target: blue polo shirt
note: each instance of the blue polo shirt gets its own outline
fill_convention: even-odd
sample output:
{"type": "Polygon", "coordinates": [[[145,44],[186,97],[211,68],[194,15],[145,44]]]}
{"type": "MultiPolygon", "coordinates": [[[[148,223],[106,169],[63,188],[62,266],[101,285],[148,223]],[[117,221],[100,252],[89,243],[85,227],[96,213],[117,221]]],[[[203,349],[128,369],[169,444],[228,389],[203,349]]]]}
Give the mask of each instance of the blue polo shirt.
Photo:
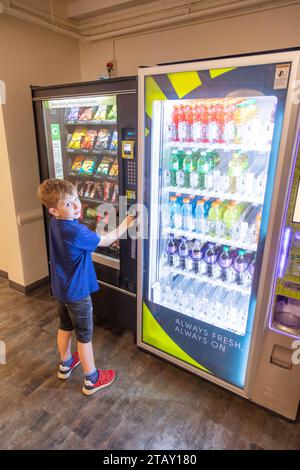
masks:
{"type": "Polygon", "coordinates": [[[78,220],[62,220],[51,217],[49,229],[50,272],[51,276],[51,287],[54,298],[55,297],[64,303],[75,302],[80,300],[99,289],[95,271],[91,257],[91,253],[95,251],[99,243],[100,239],[97,234],[78,222],[78,220]]]}

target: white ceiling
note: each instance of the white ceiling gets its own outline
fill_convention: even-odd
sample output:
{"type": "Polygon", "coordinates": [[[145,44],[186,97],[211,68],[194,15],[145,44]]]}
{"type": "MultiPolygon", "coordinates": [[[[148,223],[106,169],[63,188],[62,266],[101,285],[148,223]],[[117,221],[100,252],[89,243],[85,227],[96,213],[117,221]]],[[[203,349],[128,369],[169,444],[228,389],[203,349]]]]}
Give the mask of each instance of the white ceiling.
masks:
{"type": "Polygon", "coordinates": [[[4,5],[4,13],[20,18],[77,38],[81,40],[90,41],[128,36],[145,32],[159,31],[197,23],[213,21],[218,19],[247,14],[257,11],[270,10],[288,5],[300,3],[300,0],[0,0],[4,5]]]}

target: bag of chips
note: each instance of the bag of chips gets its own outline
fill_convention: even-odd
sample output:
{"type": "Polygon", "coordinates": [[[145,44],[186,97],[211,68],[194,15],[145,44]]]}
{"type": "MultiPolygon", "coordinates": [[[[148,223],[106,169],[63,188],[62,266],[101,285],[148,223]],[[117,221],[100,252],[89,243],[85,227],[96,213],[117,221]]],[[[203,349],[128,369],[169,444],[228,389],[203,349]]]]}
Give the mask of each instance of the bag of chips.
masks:
{"type": "Polygon", "coordinates": [[[73,108],[68,109],[67,120],[78,120],[79,108],[80,107],[73,107],[73,108]]]}
{"type": "Polygon", "coordinates": [[[113,161],[113,158],[106,156],[104,156],[101,161],[96,171],[96,175],[108,175],[110,167],[113,161]]]}
{"type": "Polygon", "coordinates": [[[117,131],[114,131],[112,137],[112,139],[110,145],[110,150],[112,151],[116,151],[118,147],[118,138],[117,131]]]}
{"type": "Polygon", "coordinates": [[[107,108],[106,120],[111,120],[115,121],[117,118],[117,109],[115,104],[113,105],[108,105],[107,108]]]}
{"type": "Polygon", "coordinates": [[[96,138],[97,136],[97,131],[95,130],[88,130],[85,135],[84,138],[84,139],[81,145],[81,148],[90,149],[92,149],[96,138]]]}
{"type": "Polygon", "coordinates": [[[71,169],[71,171],[75,173],[79,173],[82,167],[83,162],[84,160],[84,156],[79,155],[77,156],[76,156],[73,162],[71,169]]]}
{"type": "Polygon", "coordinates": [[[118,160],[116,159],[114,159],[113,163],[109,172],[109,176],[118,176],[118,160]]]}
{"type": "Polygon", "coordinates": [[[91,120],[93,115],[93,108],[91,107],[82,107],[81,109],[80,107],[79,113],[78,120],[86,121],[87,120],[91,120]]]}
{"type": "Polygon", "coordinates": [[[87,129],[85,128],[77,127],[74,132],[68,145],[68,148],[76,149],[80,149],[81,145],[81,143],[86,133],[87,129]]]}
{"type": "Polygon", "coordinates": [[[90,158],[85,158],[85,159],[82,165],[80,173],[87,174],[85,175],[89,175],[93,174],[95,167],[96,163],[94,159],[90,158]]]}
{"type": "Polygon", "coordinates": [[[94,117],[94,120],[104,120],[106,119],[107,107],[106,105],[99,105],[94,117]]]}
{"type": "Polygon", "coordinates": [[[100,130],[99,130],[95,146],[94,148],[98,150],[105,149],[107,149],[110,135],[108,131],[109,130],[105,128],[100,130]]]}

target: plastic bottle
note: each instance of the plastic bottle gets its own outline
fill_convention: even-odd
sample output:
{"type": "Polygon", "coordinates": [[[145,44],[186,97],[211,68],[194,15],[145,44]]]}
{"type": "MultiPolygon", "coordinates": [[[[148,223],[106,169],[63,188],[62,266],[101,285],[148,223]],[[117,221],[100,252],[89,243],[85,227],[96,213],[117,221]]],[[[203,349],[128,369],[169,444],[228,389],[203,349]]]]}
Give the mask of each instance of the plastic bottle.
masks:
{"type": "Polygon", "coordinates": [[[209,233],[212,237],[216,235],[216,231],[217,223],[219,223],[221,218],[221,212],[219,206],[219,202],[215,201],[212,204],[208,214],[209,233]]]}
{"type": "Polygon", "coordinates": [[[211,277],[212,275],[213,277],[213,266],[216,264],[217,260],[217,252],[214,245],[211,243],[209,243],[206,249],[204,258],[207,264],[207,275],[211,277]]]}
{"type": "Polygon", "coordinates": [[[186,111],[185,107],[182,105],[179,106],[178,115],[178,133],[179,141],[182,142],[187,142],[188,140],[189,133],[188,126],[186,111]]]}
{"type": "Polygon", "coordinates": [[[188,197],[183,199],[182,212],[182,226],[183,230],[192,231],[193,229],[193,222],[192,205],[190,200],[188,197]]]}
{"type": "Polygon", "coordinates": [[[176,186],[177,182],[176,181],[176,176],[179,169],[179,161],[178,150],[176,149],[172,149],[170,159],[170,166],[171,180],[171,184],[172,186],[176,186]]]}
{"type": "Polygon", "coordinates": [[[236,193],[238,189],[237,187],[237,183],[238,179],[242,174],[244,170],[244,165],[243,158],[241,158],[240,153],[241,152],[235,152],[232,157],[228,165],[229,187],[229,192],[234,193],[236,193]]]}
{"type": "Polygon", "coordinates": [[[241,284],[243,284],[243,273],[246,271],[247,267],[247,260],[245,256],[245,251],[241,249],[238,252],[237,256],[234,258],[233,262],[233,266],[236,272],[236,283],[240,285],[241,284]]]}
{"type": "Polygon", "coordinates": [[[244,102],[236,104],[236,108],[234,114],[234,123],[235,127],[234,132],[234,143],[237,144],[242,144],[244,139],[244,134],[245,114],[245,106],[244,102]]]}
{"type": "Polygon", "coordinates": [[[193,269],[196,274],[199,273],[199,265],[203,255],[201,249],[200,242],[197,240],[195,240],[195,241],[192,248],[192,255],[193,265],[193,269]]]}
{"type": "Polygon", "coordinates": [[[212,143],[216,143],[217,141],[218,130],[216,116],[217,108],[218,104],[216,100],[211,100],[208,109],[208,116],[209,136],[209,142],[212,143]]]}
{"type": "Polygon", "coordinates": [[[178,159],[178,169],[176,173],[176,185],[179,187],[184,187],[184,178],[183,163],[186,155],[183,149],[182,148],[178,148],[178,153],[177,151],[178,159]]]}
{"type": "Polygon", "coordinates": [[[199,185],[198,170],[197,172],[198,167],[199,153],[197,149],[194,149],[192,152],[192,171],[190,174],[190,185],[192,189],[198,189],[199,185]]]}
{"type": "Polygon", "coordinates": [[[206,234],[206,220],[204,206],[204,201],[203,199],[199,199],[196,203],[195,214],[195,229],[196,233],[206,234]]]}
{"type": "Polygon", "coordinates": [[[201,142],[206,143],[210,142],[209,141],[209,111],[210,103],[211,102],[207,101],[200,104],[200,110],[201,130],[201,142]]]}
{"type": "Polygon", "coordinates": [[[186,105],[185,108],[186,119],[188,127],[188,132],[187,141],[190,142],[194,142],[193,129],[194,112],[193,110],[194,106],[192,105],[186,105]]]}
{"type": "Polygon", "coordinates": [[[203,197],[204,205],[204,214],[207,219],[208,215],[208,214],[213,201],[215,200],[213,198],[209,198],[205,197],[204,199],[203,197]]]}
{"type": "Polygon", "coordinates": [[[191,187],[191,183],[190,179],[192,170],[192,153],[189,149],[186,153],[186,155],[183,161],[184,181],[184,186],[185,188],[189,188],[191,187]]]}
{"type": "Polygon", "coordinates": [[[198,179],[199,189],[205,189],[205,176],[209,171],[209,163],[206,156],[206,152],[204,151],[202,151],[198,160],[198,165],[197,169],[198,175],[198,179]]]}
{"type": "Polygon", "coordinates": [[[196,103],[192,108],[193,121],[191,131],[192,141],[195,142],[201,142],[201,128],[200,111],[199,107],[196,103]]]}
{"type": "Polygon", "coordinates": [[[238,218],[238,213],[236,210],[236,203],[235,201],[231,201],[227,206],[227,207],[224,212],[223,219],[223,220],[225,224],[225,234],[227,239],[232,239],[233,232],[234,228],[234,224],[237,222],[238,218]]]}
{"type": "Polygon", "coordinates": [[[168,264],[170,267],[174,266],[174,256],[177,250],[177,247],[174,238],[174,234],[170,234],[169,239],[167,243],[168,264]]]}
{"type": "Polygon", "coordinates": [[[178,105],[174,105],[171,117],[171,123],[169,139],[170,140],[174,142],[178,142],[179,141],[178,132],[178,115],[179,107],[178,105]]]}
{"type": "Polygon", "coordinates": [[[182,196],[180,193],[176,193],[176,202],[174,218],[174,225],[175,229],[180,230],[182,229],[182,196]]]}
{"type": "Polygon", "coordinates": [[[260,230],[261,221],[262,215],[262,210],[260,210],[256,216],[255,221],[255,227],[256,239],[256,243],[258,243],[259,236],[260,230]]]}
{"type": "Polygon", "coordinates": [[[235,129],[234,118],[235,106],[235,101],[233,100],[229,100],[226,104],[225,110],[224,127],[224,138],[225,142],[229,145],[233,143],[234,139],[234,133],[235,129]]]}
{"type": "Polygon", "coordinates": [[[189,255],[187,241],[186,237],[182,237],[179,247],[180,266],[184,271],[186,269],[187,261],[187,259],[189,255]]]}
{"type": "Polygon", "coordinates": [[[172,229],[176,228],[175,227],[175,221],[176,207],[176,203],[177,199],[176,196],[170,196],[169,201],[169,227],[172,229]]]}
{"type": "Polygon", "coordinates": [[[218,261],[219,264],[221,268],[221,279],[225,281],[226,280],[228,279],[228,271],[230,268],[232,264],[232,259],[230,255],[230,248],[227,246],[223,246],[223,250],[220,255],[218,261]]]}

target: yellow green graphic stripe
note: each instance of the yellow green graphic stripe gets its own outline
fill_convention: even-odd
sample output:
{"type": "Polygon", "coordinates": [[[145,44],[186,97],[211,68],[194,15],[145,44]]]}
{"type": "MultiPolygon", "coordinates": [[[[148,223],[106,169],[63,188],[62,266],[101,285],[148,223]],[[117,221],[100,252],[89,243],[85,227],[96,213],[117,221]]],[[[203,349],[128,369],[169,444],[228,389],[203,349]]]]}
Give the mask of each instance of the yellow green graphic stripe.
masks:
{"type": "Polygon", "coordinates": [[[201,365],[197,362],[180,348],[167,334],[162,328],[152,314],[144,302],[143,305],[143,334],[142,338],[144,342],[161,350],[167,353],[208,373],[212,372],[201,365]]]}

